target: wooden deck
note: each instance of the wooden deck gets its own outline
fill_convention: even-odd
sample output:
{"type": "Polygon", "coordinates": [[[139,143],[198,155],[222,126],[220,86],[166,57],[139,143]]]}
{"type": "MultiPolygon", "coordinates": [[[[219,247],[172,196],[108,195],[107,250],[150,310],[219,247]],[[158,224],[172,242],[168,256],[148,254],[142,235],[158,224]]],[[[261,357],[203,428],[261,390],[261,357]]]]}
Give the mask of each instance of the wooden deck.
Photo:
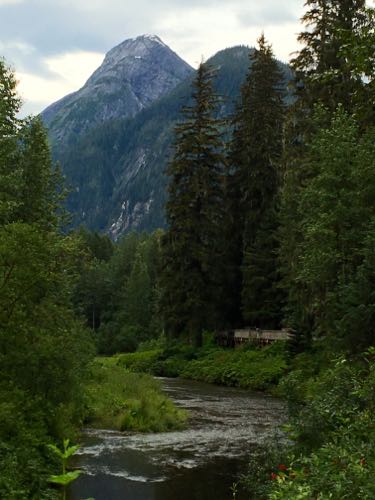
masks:
{"type": "Polygon", "coordinates": [[[288,329],[274,330],[269,330],[255,329],[250,328],[246,329],[234,330],[234,345],[240,345],[244,343],[251,342],[262,344],[268,344],[277,341],[287,341],[293,338],[292,330],[288,329]]]}
{"type": "Polygon", "coordinates": [[[254,328],[247,328],[245,329],[241,329],[219,332],[216,336],[216,341],[218,345],[225,347],[235,347],[250,342],[260,345],[266,345],[278,341],[287,341],[293,338],[292,330],[286,328],[279,330],[265,330],[254,328]]]}

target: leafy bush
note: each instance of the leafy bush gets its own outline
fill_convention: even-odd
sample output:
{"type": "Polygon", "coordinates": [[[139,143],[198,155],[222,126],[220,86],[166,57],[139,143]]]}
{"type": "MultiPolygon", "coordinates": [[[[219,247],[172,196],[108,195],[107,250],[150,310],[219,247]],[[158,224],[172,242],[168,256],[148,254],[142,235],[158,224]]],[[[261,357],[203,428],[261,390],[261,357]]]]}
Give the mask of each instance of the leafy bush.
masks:
{"type": "Polygon", "coordinates": [[[257,390],[265,390],[276,384],[283,374],[286,368],[286,363],[283,350],[278,346],[272,346],[262,349],[251,348],[230,350],[218,349],[213,349],[197,359],[192,361],[182,370],[180,375],[184,377],[224,385],[235,386],[257,390]]]}
{"type": "Polygon", "coordinates": [[[331,499],[336,500],[348,498],[361,500],[375,498],[375,397],[373,389],[375,385],[375,363],[373,358],[374,352],[370,351],[363,359],[348,360],[342,357],[318,376],[302,382],[302,390],[298,380],[300,374],[293,373],[284,381],[285,393],[292,397],[294,412],[291,419],[290,435],[295,442],[287,470],[275,475],[270,499],[274,500],[295,498],[308,499],[331,499]],[[304,401],[299,400],[304,392],[304,401]],[[299,407],[294,403],[299,401],[299,407]]]}
{"type": "Polygon", "coordinates": [[[139,372],[155,374],[155,368],[162,352],[159,348],[151,351],[139,351],[132,353],[120,354],[114,357],[115,360],[117,360],[117,364],[134,372],[139,372]]]}
{"type": "Polygon", "coordinates": [[[251,451],[247,471],[240,480],[241,483],[247,491],[249,500],[263,500],[267,498],[271,491],[272,487],[272,480],[276,475],[285,470],[285,461],[289,447],[284,439],[280,439],[280,436],[274,435],[266,442],[256,446],[251,451]]]}
{"type": "Polygon", "coordinates": [[[169,344],[165,348],[118,355],[115,358],[119,364],[132,371],[149,373],[158,376],[175,377],[180,376],[185,378],[203,381],[222,385],[235,386],[257,390],[266,390],[276,385],[286,369],[285,352],[285,345],[281,343],[272,345],[263,349],[258,349],[251,345],[232,350],[214,347],[208,342],[203,348],[197,349],[187,344],[175,343],[169,344]]]}

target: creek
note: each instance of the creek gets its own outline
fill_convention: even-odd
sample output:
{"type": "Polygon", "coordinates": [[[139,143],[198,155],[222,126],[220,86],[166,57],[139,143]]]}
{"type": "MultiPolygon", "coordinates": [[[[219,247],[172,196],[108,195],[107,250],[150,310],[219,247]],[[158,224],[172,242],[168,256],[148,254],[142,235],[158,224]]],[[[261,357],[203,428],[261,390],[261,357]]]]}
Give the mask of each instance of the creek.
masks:
{"type": "MultiPolygon", "coordinates": [[[[240,473],[245,471],[248,458],[254,446],[258,446],[280,426],[284,417],[284,407],[281,401],[270,396],[245,390],[178,379],[160,379],[164,390],[178,405],[190,411],[189,427],[182,431],[154,434],[121,433],[107,430],[87,429],[83,431],[82,444],[77,457],[77,465],[85,472],[70,488],[70,500],[79,500],[91,497],[97,500],[227,500],[232,498],[231,487],[240,473]]],[[[240,500],[247,497],[240,492],[236,498],[240,500]]]]}

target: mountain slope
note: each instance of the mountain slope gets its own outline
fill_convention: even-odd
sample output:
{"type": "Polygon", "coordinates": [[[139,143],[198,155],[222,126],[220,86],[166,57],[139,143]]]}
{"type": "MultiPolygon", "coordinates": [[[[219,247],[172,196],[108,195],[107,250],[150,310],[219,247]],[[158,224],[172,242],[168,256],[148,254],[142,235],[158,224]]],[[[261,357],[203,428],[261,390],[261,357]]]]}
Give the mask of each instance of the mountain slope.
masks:
{"type": "MultiPolygon", "coordinates": [[[[191,82],[195,75],[191,74],[173,90],[131,118],[115,119],[92,129],[89,133],[80,135],[75,143],[65,147],[54,147],[54,157],[60,161],[68,181],[73,187],[68,206],[74,215],[74,226],[83,223],[92,229],[109,232],[115,239],[132,230],[152,230],[165,225],[164,212],[167,180],[164,172],[172,151],[174,125],[180,118],[180,108],[189,102],[191,91],[191,82]]],[[[216,92],[222,96],[221,115],[228,116],[232,112],[249,65],[249,48],[241,46],[222,50],[207,62],[217,69],[215,85],[216,92]]],[[[290,69],[282,64],[286,80],[290,80],[290,69]]]]}
{"type": "Polygon", "coordinates": [[[100,124],[118,118],[122,119],[133,116],[172,89],[192,72],[192,68],[160,40],[156,35],[144,35],[133,39],[126,40],[112,49],[107,53],[103,62],[80,90],[65,97],[47,108],[42,114],[43,121],[49,130],[49,134],[52,144],[60,147],[75,143],[79,137],[91,130],[100,124]]]}

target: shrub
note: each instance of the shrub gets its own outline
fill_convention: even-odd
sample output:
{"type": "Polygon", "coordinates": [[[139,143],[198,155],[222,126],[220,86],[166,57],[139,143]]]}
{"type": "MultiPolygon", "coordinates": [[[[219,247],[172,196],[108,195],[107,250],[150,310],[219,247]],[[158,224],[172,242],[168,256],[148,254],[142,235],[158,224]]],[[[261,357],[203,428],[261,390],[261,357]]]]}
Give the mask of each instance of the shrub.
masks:
{"type": "Polygon", "coordinates": [[[290,374],[285,382],[286,394],[290,394],[294,401],[299,401],[299,405],[291,405],[294,409],[291,420],[291,436],[295,441],[292,454],[289,458],[288,474],[278,474],[275,478],[270,496],[271,500],[296,498],[341,500],[347,498],[362,500],[375,498],[375,397],[373,389],[375,385],[375,364],[372,352],[368,352],[364,358],[348,360],[343,357],[336,360],[330,368],[326,369],[316,377],[302,381],[301,372],[290,374]],[[304,400],[300,399],[303,393],[304,400]]]}

